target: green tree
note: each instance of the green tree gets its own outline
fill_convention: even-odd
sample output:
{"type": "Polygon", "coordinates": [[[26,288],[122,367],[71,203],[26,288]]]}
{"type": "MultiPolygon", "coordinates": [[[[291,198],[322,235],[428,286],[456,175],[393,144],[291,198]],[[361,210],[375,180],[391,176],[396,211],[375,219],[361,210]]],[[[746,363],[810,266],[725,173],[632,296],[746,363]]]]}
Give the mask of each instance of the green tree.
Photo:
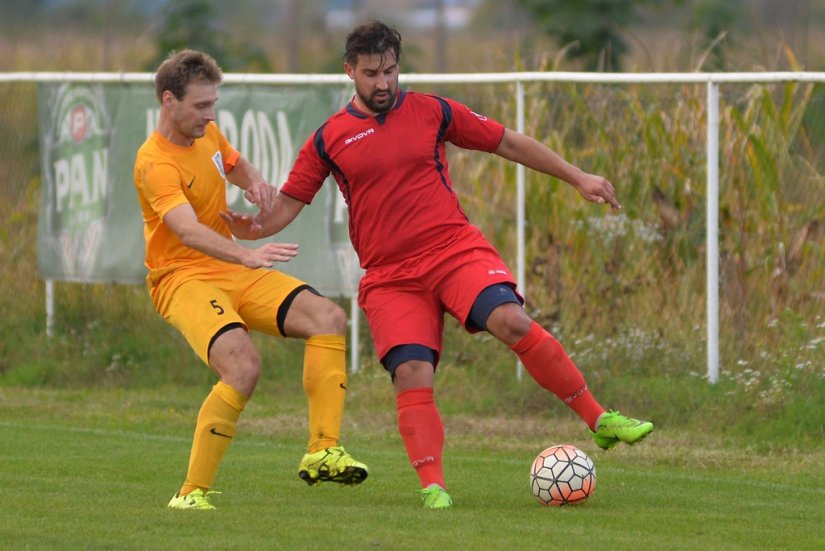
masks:
{"type": "Polygon", "coordinates": [[[741,14],[746,13],[741,0],[699,0],[694,2],[690,24],[691,29],[701,32],[703,36],[704,47],[708,48],[708,55],[703,67],[704,70],[725,70],[727,65],[727,54],[733,43],[732,31],[738,26],[743,26],[741,14]]]}
{"type": "Polygon", "coordinates": [[[536,23],[543,32],[553,37],[561,46],[574,45],[570,50],[571,57],[582,59],[588,70],[621,70],[621,56],[627,51],[627,43],[622,36],[622,31],[640,18],[638,10],[643,4],[658,3],[660,0],[518,0],[519,4],[529,11],[535,18],[536,23]]]}
{"type": "Polygon", "coordinates": [[[155,57],[148,62],[147,69],[152,70],[168,56],[169,52],[189,48],[207,52],[216,59],[224,71],[248,71],[271,72],[271,64],[262,49],[251,43],[230,41],[229,34],[219,23],[224,20],[217,11],[213,0],[170,0],[159,13],[160,19],[154,33],[157,50],[155,57]]]}

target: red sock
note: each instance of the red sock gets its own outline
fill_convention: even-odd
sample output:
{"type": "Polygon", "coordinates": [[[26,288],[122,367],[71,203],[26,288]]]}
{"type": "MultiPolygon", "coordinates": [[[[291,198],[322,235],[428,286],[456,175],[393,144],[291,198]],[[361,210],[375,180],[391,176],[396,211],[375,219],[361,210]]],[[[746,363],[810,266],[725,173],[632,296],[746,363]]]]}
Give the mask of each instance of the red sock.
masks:
{"type": "Polygon", "coordinates": [[[540,386],[552,392],[560,398],[584,420],[591,429],[595,429],[598,418],[605,410],[591,394],[581,373],[568,356],[560,343],[537,323],[533,320],[528,334],[510,348],[516,353],[527,370],[540,386]]]}
{"type": "Polygon", "coordinates": [[[442,459],[444,443],[444,428],[433,398],[433,388],[427,387],[405,390],[396,396],[398,426],[400,434],[404,442],[408,457],[412,466],[416,471],[423,488],[435,483],[445,489],[442,459]]]}

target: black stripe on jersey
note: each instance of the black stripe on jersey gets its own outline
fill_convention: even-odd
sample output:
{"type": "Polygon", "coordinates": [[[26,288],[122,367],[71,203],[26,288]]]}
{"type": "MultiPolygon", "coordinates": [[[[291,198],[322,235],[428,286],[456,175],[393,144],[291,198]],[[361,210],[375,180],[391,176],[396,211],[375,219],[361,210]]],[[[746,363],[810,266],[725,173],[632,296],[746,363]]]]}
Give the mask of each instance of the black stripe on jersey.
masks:
{"type": "MultiPolygon", "coordinates": [[[[346,198],[346,202],[351,210],[353,207],[351,197],[350,185],[346,176],[343,172],[332,159],[326,150],[325,143],[323,136],[323,131],[328,124],[326,121],[316,132],[313,138],[313,142],[316,152],[321,159],[329,165],[331,172],[337,172],[341,177],[341,183],[344,189],[343,191],[346,198]]],[[[352,233],[353,216],[349,217],[350,232],[352,233]]]]}
{"type": "Polygon", "coordinates": [[[452,121],[452,111],[450,106],[443,98],[436,96],[432,96],[440,103],[443,116],[438,132],[434,150],[434,159],[438,173],[442,183],[452,196],[453,191],[447,182],[444,173],[444,166],[441,161],[439,154],[439,145],[443,140],[448,127],[452,121]]]}

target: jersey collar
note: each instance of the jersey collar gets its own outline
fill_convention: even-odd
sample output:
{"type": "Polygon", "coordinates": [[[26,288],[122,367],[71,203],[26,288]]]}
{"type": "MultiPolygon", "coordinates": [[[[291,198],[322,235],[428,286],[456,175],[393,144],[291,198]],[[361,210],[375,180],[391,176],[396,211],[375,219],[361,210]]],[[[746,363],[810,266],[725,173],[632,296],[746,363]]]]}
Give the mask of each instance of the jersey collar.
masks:
{"type": "MultiPolygon", "coordinates": [[[[371,116],[359,110],[354,104],[353,99],[345,106],[348,113],[360,119],[367,119],[371,116]]],[[[389,111],[397,110],[400,108],[406,96],[406,91],[402,89],[399,89],[395,103],[389,111]]],[[[374,116],[374,118],[382,125],[388,112],[374,116]]]]}

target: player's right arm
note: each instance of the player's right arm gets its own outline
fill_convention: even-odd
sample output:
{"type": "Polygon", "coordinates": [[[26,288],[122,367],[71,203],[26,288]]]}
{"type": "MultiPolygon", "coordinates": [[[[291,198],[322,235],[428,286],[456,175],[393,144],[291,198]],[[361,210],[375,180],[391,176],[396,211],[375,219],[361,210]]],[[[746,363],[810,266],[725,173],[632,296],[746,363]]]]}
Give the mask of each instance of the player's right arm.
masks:
{"type": "Polygon", "coordinates": [[[243,246],[217,233],[210,228],[200,223],[190,204],[184,203],[173,208],[163,217],[163,221],[172,232],[176,234],[183,244],[215,258],[234,263],[241,264],[250,268],[271,267],[274,262],[286,262],[297,255],[298,244],[269,243],[257,248],[251,249],[243,246]]]}
{"type": "Polygon", "coordinates": [[[284,194],[279,193],[272,202],[272,206],[269,212],[262,211],[254,216],[250,214],[238,212],[228,209],[220,214],[229,227],[231,232],[236,238],[246,240],[254,240],[270,236],[279,232],[295,219],[306,204],[284,194]]]}
{"type": "Polygon", "coordinates": [[[270,236],[279,232],[289,225],[312,199],[320,188],[330,172],[330,167],[320,156],[316,147],[315,139],[323,130],[323,126],[307,140],[300,150],[289,176],[282,189],[273,200],[271,209],[267,211],[261,209],[257,215],[253,216],[228,210],[220,214],[236,238],[247,240],[253,240],[270,236]]]}

